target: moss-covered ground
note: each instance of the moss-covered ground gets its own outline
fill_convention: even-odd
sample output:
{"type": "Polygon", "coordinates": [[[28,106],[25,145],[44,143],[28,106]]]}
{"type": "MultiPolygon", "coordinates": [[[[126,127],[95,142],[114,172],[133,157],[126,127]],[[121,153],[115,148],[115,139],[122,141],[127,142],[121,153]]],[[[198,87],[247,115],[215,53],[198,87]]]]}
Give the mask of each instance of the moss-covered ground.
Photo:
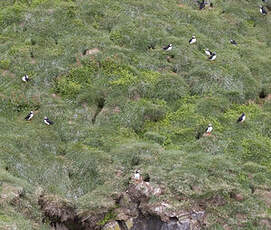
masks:
{"type": "Polygon", "coordinates": [[[271,204],[261,195],[263,191],[269,191],[271,186],[271,96],[271,12],[266,16],[261,15],[258,6],[263,1],[247,0],[212,0],[213,6],[200,11],[195,1],[181,0],[20,0],[1,0],[0,6],[0,182],[22,187],[25,191],[19,208],[1,198],[0,207],[0,229],[12,229],[13,224],[20,229],[49,229],[49,225],[41,222],[41,214],[34,200],[38,189],[70,200],[81,211],[110,206],[111,193],[124,191],[128,181],[135,169],[140,169],[145,174],[150,174],[150,181],[168,188],[163,199],[174,199],[179,208],[188,209],[199,207],[205,209],[208,215],[208,229],[264,229],[263,223],[271,218],[271,204]],[[204,52],[205,47],[217,52],[217,60],[210,62],[204,52]],[[211,136],[201,136],[209,122],[214,126],[211,136]],[[235,122],[242,112],[246,113],[247,120],[240,125],[235,122]],[[23,120],[30,110],[34,110],[34,118],[29,122],[23,120]],[[43,122],[44,115],[55,122],[53,126],[46,126],[43,122]],[[196,35],[197,43],[190,46],[188,42],[192,35],[196,35]],[[27,83],[21,82],[21,77],[26,74],[32,79],[27,83]],[[167,52],[161,48],[173,43],[173,49],[167,52]],[[230,44],[230,39],[234,39],[239,45],[230,44]]]}

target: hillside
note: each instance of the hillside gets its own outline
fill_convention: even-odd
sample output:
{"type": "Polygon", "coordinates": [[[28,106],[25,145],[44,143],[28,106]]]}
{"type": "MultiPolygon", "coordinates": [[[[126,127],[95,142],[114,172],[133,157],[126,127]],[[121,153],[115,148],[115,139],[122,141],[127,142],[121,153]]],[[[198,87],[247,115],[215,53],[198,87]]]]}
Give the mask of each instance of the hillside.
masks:
{"type": "Polygon", "coordinates": [[[197,220],[191,229],[271,229],[271,55],[271,0],[264,3],[259,0],[212,0],[212,8],[209,3],[201,11],[196,1],[188,0],[17,0],[1,0],[0,6],[0,229],[41,230],[55,229],[59,230],[102,229],[145,230],[128,222],[136,218],[138,226],[147,225],[146,230],[186,229],[160,227],[169,221],[185,226],[181,219],[182,213],[189,213],[191,221],[194,213],[202,213],[201,220],[197,220]],[[207,47],[217,54],[216,60],[210,61],[204,51],[207,47]],[[132,178],[138,168],[144,181],[139,183],[132,178]],[[247,119],[242,123],[235,122],[244,111],[247,119]],[[206,136],[205,130],[211,122],[214,131],[206,136]],[[43,122],[45,115],[55,123],[49,126],[43,122]],[[30,122],[24,119],[31,110],[35,113],[30,122]],[[259,9],[261,3],[269,14],[262,15],[259,9]],[[197,43],[189,45],[192,34],[196,36],[197,43]],[[169,52],[162,49],[170,43],[174,46],[169,52]],[[25,75],[29,76],[30,82],[20,80],[25,75]],[[234,39],[238,45],[231,44],[230,39],[234,39]],[[159,227],[150,227],[149,222],[159,227]]]}

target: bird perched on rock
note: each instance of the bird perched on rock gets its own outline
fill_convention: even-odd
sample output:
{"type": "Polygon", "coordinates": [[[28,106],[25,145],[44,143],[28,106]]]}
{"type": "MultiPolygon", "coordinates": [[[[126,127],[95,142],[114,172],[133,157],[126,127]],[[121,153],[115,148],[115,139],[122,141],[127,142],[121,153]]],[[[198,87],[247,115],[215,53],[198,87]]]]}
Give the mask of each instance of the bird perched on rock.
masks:
{"type": "Polygon", "coordinates": [[[28,75],[25,75],[21,78],[23,82],[28,82],[29,80],[29,79],[28,75]]]}
{"type": "Polygon", "coordinates": [[[237,42],[235,40],[231,39],[230,42],[231,44],[236,45],[237,45],[237,42]]]}
{"type": "Polygon", "coordinates": [[[214,61],[216,58],[216,52],[212,52],[210,57],[209,58],[210,61],[214,61]]]}
{"type": "Polygon", "coordinates": [[[33,117],[34,115],[33,111],[30,111],[30,112],[25,118],[26,121],[30,121],[33,117]]]}
{"type": "Polygon", "coordinates": [[[163,50],[168,51],[172,50],[172,46],[173,48],[172,44],[170,44],[168,45],[164,47],[163,46],[163,50]]]}
{"type": "Polygon", "coordinates": [[[134,176],[135,181],[136,180],[140,180],[141,176],[140,175],[140,170],[136,170],[134,176]]]}
{"type": "Polygon", "coordinates": [[[197,42],[195,41],[197,41],[195,36],[193,35],[191,39],[189,40],[189,44],[193,44],[197,42]]]}
{"type": "Polygon", "coordinates": [[[206,55],[209,56],[213,55],[212,54],[212,53],[208,48],[204,50],[206,55]]]}
{"type": "Polygon", "coordinates": [[[207,135],[210,135],[213,129],[212,124],[208,124],[208,126],[205,131],[206,136],[207,135]]]}
{"type": "Polygon", "coordinates": [[[48,117],[44,117],[44,123],[47,125],[52,125],[55,123],[53,121],[49,120],[49,118],[48,117]]]}
{"type": "Polygon", "coordinates": [[[246,118],[245,113],[241,113],[243,114],[237,119],[237,123],[243,123],[244,122],[246,118]]]}
{"type": "Polygon", "coordinates": [[[260,6],[260,13],[263,15],[267,15],[267,12],[261,4],[260,6]]]}

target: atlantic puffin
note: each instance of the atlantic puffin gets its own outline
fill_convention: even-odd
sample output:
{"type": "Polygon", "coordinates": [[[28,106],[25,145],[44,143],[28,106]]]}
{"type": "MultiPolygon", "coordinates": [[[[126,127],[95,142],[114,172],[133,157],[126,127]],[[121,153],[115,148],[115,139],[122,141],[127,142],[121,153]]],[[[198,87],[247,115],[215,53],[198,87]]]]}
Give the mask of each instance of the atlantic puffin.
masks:
{"type": "Polygon", "coordinates": [[[246,118],[245,113],[241,113],[243,114],[238,118],[237,123],[243,123],[244,122],[246,118]]]}
{"type": "Polygon", "coordinates": [[[212,61],[216,59],[216,52],[212,52],[210,57],[209,58],[210,61],[212,61]]]}
{"type": "Polygon", "coordinates": [[[205,131],[206,136],[207,135],[210,135],[213,129],[212,124],[208,124],[208,126],[205,131]]]}
{"type": "Polygon", "coordinates": [[[25,75],[21,78],[23,82],[28,82],[29,80],[29,76],[27,75],[25,75]]]}
{"type": "Polygon", "coordinates": [[[173,48],[172,44],[170,44],[168,45],[164,47],[163,46],[163,50],[168,51],[172,50],[172,46],[173,48]]]}
{"type": "Polygon", "coordinates": [[[267,12],[261,4],[260,6],[260,13],[263,15],[267,15],[267,12]]]}
{"type": "Polygon", "coordinates": [[[213,55],[212,54],[212,53],[208,48],[204,50],[206,55],[209,56],[213,55]]]}
{"type": "Polygon", "coordinates": [[[134,176],[135,181],[136,180],[140,180],[140,170],[136,170],[134,176]]]}
{"type": "Polygon", "coordinates": [[[47,118],[49,117],[44,117],[44,123],[47,125],[52,125],[55,123],[47,118]]]}
{"type": "Polygon", "coordinates": [[[237,42],[235,40],[231,39],[230,42],[231,44],[236,45],[237,45],[237,42]]]}
{"type": "Polygon", "coordinates": [[[33,111],[30,111],[30,112],[25,118],[26,121],[30,121],[33,117],[34,115],[33,111]]]}
{"type": "Polygon", "coordinates": [[[193,35],[191,39],[189,40],[189,44],[193,44],[197,42],[195,41],[197,41],[195,36],[193,35]]]}
{"type": "Polygon", "coordinates": [[[204,3],[206,2],[204,0],[200,1],[202,2],[198,1],[199,7],[200,10],[204,9],[206,4],[208,3],[204,3]]]}

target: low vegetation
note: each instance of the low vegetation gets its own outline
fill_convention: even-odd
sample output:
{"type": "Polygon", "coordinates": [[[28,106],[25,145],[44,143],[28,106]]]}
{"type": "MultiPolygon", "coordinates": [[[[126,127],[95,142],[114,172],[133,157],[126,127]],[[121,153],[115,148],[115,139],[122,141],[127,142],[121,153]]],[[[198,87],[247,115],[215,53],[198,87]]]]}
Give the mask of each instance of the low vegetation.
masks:
{"type": "Polygon", "coordinates": [[[109,213],[98,223],[102,225],[115,216],[110,198],[112,194],[123,191],[136,168],[150,176],[150,181],[168,188],[162,199],[175,200],[177,207],[187,210],[200,207],[206,211],[208,229],[270,229],[270,202],[263,194],[271,189],[271,104],[270,100],[271,86],[271,16],[261,16],[258,5],[263,1],[243,0],[212,0],[213,6],[199,11],[197,1],[179,0],[115,0],[34,0],[14,1],[8,0],[0,2],[0,150],[0,229],[50,229],[48,221],[42,222],[42,214],[36,201],[41,191],[68,200],[81,212],[108,207],[109,213]],[[6,200],[6,185],[17,191],[24,191],[20,196],[19,205],[14,205],[14,198],[6,200]],[[205,47],[217,52],[217,60],[210,62],[204,52],[205,47]],[[214,129],[210,136],[201,136],[210,122],[214,129]],[[45,115],[55,122],[53,126],[47,126],[42,122],[45,115]],[[243,111],[247,117],[245,123],[237,124],[236,121],[243,111]],[[28,122],[23,119],[31,110],[35,111],[33,119],[28,122]],[[197,43],[190,46],[188,42],[192,35],[196,35],[197,43]],[[27,73],[31,80],[27,83],[22,82],[21,77],[27,73]],[[162,47],[173,43],[172,51],[163,51],[162,47]],[[239,45],[232,45],[229,39],[234,39],[239,45]]]}

